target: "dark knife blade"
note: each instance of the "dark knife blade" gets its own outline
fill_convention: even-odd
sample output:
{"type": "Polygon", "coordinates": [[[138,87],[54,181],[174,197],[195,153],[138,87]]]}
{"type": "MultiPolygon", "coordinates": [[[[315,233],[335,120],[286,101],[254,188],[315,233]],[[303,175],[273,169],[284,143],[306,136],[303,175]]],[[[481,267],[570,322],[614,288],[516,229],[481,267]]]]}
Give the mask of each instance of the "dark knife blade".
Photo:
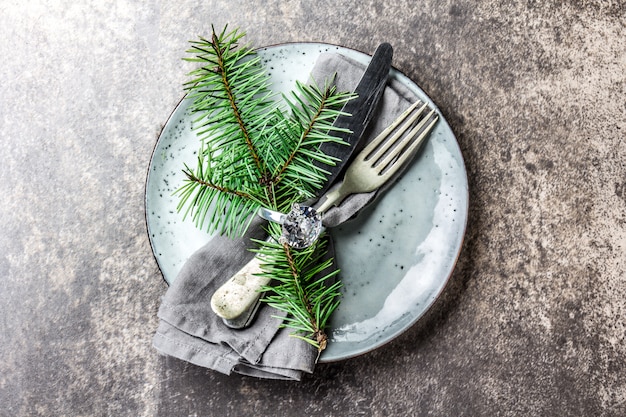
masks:
{"type": "Polygon", "coordinates": [[[318,192],[318,196],[323,195],[344,172],[352,159],[364,146],[362,137],[371,119],[385,88],[392,61],[393,49],[389,43],[382,43],[377,48],[369,64],[354,91],[356,97],[345,104],[342,111],[349,115],[339,115],[332,126],[349,130],[349,133],[341,132],[334,132],[333,135],[347,143],[326,142],[320,145],[320,150],[329,155],[338,159],[336,165],[332,166],[324,165],[324,169],[330,172],[324,187],[318,192]]]}

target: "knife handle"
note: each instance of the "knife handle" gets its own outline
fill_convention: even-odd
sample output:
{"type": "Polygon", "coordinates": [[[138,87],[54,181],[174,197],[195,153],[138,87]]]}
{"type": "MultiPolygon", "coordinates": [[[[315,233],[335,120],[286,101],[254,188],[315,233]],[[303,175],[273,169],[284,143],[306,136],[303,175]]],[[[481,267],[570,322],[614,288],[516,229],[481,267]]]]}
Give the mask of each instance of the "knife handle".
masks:
{"type": "Polygon", "coordinates": [[[261,295],[260,289],[269,283],[270,279],[259,275],[262,272],[260,266],[261,260],[259,256],[255,256],[233,276],[224,283],[213,295],[211,299],[211,307],[215,314],[222,318],[229,327],[240,328],[247,326],[251,321],[255,312],[255,308],[261,295]]]}

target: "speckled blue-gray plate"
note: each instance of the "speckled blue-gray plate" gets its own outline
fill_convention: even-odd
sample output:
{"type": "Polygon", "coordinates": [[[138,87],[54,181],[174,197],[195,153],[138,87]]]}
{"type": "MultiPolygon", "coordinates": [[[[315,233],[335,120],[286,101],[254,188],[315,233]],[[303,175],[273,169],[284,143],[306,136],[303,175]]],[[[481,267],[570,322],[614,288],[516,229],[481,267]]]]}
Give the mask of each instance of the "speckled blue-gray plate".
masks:
{"type": "MultiPolygon", "coordinates": [[[[320,358],[320,362],[330,362],[356,356],[380,346],[403,332],[420,318],[440,294],[453,270],[460,250],[465,230],[468,208],[467,178],[461,153],[454,134],[440,113],[440,120],[423,149],[403,176],[377,203],[364,210],[357,218],[332,231],[336,244],[336,256],[344,285],[344,297],[330,324],[329,335],[331,342],[320,358]]],[[[183,100],[174,111],[159,137],[150,163],[146,187],[146,215],[149,236],[156,259],[166,281],[171,284],[188,257],[212,237],[195,227],[191,221],[183,221],[176,209],[178,199],[171,194],[183,183],[182,164],[194,165],[199,142],[192,129],[187,100],[183,100]]],[[[296,80],[305,82],[318,56],[325,52],[338,52],[366,65],[371,57],[360,52],[338,46],[314,43],[292,43],[262,48],[257,51],[269,67],[274,90],[285,92],[292,91],[296,80]]],[[[392,70],[390,75],[405,85],[421,99],[436,108],[434,104],[418,86],[398,71],[392,70]]]]}

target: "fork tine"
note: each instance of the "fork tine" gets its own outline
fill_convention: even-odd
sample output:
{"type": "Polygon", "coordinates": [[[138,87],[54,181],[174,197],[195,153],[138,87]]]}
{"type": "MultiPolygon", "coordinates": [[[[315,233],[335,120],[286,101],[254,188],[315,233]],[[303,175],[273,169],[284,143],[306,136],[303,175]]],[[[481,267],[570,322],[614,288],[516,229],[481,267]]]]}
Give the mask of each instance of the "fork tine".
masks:
{"type": "Polygon", "coordinates": [[[395,148],[380,161],[376,167],[378,174],[386,178],[394,174],[407,160],[413,156],[415,152],[429,134],[438,120],[438,116],[433,109],[397,144],[395,148]]]}
{"type": "Polygon", "coordinates": [[[364,159],[368,160],[372,158],[375,151],[377,155],[383,155],[389,148],[406,130],[417,118],[423,111],[426,106],[426,104],[418,100],[408,108],[375,138],[365,147],[361,154],[364,155],[364,159]],[[422,106],[397,133],[390,137],[389,135],[412,113],[421,103],[422,106]],[[379,146],[384,143],[380,149],[379,146]]]}

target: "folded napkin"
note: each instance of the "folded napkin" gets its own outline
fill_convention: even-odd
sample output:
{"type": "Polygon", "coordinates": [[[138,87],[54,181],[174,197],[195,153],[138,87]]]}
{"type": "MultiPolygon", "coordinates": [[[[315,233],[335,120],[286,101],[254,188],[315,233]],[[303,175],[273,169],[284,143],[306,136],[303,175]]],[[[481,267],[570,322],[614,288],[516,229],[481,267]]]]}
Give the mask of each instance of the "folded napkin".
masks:
{"type": "MultiPolygon", "coordinates": [[[[318,352],[314,347],[298,338],[290,337],[291,329],[280,327],[284,313],[266,305],[262,305],[253,324],[249,328],[235,330],[226,326],[210,307],[210,300],[214,292],[255,255],[249,250],[253,245],[250,238],[263,239],[265,221],[256,217],[244,237],[239,238],[215,237],[191,256],[164,296],[158,314],[160,322],[152,343],[160,353],[174,357],[227,374],[236,373],[263,378],[300,380],[304,373],[312,373],[318,357],[318,352]]],[[[311,75],[322,86],[326,78],[336,73],[335,83],[340,91],[353,91],[365,70],[364,66],[342,55],[329,53],[319,56],[311,75]]],[[[364,136],[363,141],[371,139],[388,125],[417,98],[412,92],[395,80],[391,80],[384,93],[377,112],[364,136]]],[[[329,209],[324,216],[324,224],[329,228],[350,219],[385,190],[380,189],[373,192],[349,196],[340,206],[329,209]]]]}

